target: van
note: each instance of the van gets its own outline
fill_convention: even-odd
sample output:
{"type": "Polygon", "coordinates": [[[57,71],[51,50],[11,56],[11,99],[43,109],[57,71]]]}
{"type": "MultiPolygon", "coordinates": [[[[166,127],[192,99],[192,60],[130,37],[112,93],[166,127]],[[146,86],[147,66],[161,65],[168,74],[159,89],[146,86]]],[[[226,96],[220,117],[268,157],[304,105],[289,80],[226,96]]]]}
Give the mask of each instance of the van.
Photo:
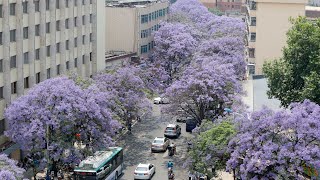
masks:
{"type": "Polygon", "coordinates": [[[187,119],[186,122],[186,132],[192,132],[193,129],[197,126],[197,122],[196,119],[190,118],[191,119],[187,119]]]}

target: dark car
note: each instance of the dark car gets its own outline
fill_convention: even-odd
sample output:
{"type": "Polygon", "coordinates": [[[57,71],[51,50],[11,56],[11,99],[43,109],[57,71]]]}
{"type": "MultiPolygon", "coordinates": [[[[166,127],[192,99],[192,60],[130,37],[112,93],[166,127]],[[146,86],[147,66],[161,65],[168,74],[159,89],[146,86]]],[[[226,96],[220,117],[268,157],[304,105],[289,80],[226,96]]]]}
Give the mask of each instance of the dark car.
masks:
{"type": "Polygon", "coordinates": [[[192,118],[186,120],[186,132],[192,132],[193,129],[197,126],[197,122],[196,119],[192,119],[194,118],[190,119],[192,118]]]}

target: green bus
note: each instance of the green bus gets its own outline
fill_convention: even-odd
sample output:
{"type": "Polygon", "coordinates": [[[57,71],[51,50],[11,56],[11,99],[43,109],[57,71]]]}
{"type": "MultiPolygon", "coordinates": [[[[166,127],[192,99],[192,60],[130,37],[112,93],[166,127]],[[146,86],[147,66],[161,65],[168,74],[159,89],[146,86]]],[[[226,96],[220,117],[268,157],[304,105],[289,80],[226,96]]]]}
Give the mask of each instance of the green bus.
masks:
{"type": "Polygon", "coordinates": [[[99,151],[95,152],[93,156],[90,156],[80,162],[79,166],[78,166],[74,169],[75,177],[76,180],[114,180],[118,179],[121,174],[122,174],[123,166],[123,149],[120,147],[110,147],[107,150],[103,151],[99,151]]]}

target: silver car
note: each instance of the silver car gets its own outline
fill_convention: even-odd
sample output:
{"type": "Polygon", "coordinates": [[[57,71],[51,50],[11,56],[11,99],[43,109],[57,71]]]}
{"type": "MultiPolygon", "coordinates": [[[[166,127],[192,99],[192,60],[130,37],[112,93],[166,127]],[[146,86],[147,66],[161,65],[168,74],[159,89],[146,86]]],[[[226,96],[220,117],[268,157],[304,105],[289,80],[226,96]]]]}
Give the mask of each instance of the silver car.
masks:
{"type": "Polygon", "coordinates": [[[164,137],[156,137],[152,143],[151,148],[151,152],[158,151],[166,151],[168,146],[169,146],[170,142],[168,138],[164,137]]]}
{"type": "Polygon", "coordinates": [[[173,124],[168,124],[166,128],[164,134],[165,137],[173,137],[178,138],[181,134],[181,127],[179,125],[173,124]]]}

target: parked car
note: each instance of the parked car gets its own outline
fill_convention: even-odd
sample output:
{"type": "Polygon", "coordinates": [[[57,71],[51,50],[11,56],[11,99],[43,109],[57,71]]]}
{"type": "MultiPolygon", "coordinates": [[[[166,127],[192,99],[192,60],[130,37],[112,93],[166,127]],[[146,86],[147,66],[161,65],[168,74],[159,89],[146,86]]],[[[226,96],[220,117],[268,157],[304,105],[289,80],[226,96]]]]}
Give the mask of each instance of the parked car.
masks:
{"type": "Polygon", "coordinates": [[[193,129],[197,126],[197,122],[196,119],[192,118],[190,118],[186,120],[186,132],[192,132],[193,129]]]}
{"type": "Polygon", "coordinates": [[[136,168],[134,172],[134,179],[151,179],[152,177],[155,173],[155,167],[154,165],[149,163],[145,164],[141,164],[141,162],[136,168]]]}
{"type": "Polygon", "coordinates": [[[154,99],[154,104],[168,104],[169,102],[168,98],[164,97],[157,97],[155,98],[154,99]]]}
{"type": "Polygon", "coordinates": [[[152,143],[151,148],[151,152],[160,151],[166,151],[170,143],[170,140],[168,138],[164,137],[156,137],[152,143]]]}
{"type": "Polygon", "coordinates": [[[176,137],[176,138],[180,136],[181,134],[181,127],[179,125],[173,124],[168,124],[166,128],[164,134],[165,137],[176,137]]]}

